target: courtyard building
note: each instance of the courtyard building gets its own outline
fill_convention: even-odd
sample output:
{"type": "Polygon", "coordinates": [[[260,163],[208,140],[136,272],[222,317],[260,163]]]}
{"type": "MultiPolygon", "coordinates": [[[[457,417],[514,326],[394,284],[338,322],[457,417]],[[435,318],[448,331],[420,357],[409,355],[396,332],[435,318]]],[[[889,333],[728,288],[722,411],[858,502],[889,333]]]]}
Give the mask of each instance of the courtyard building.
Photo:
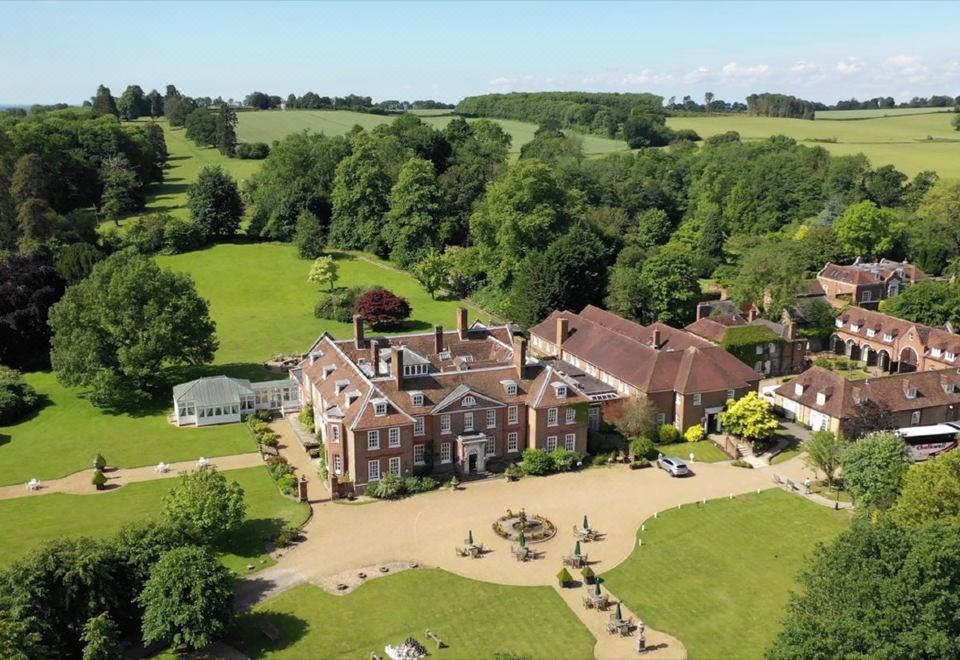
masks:
{"type": "Polygon", "coordinates": [[[859,258],[849,265],[827,263],[818,274],[817,278],[828,300],[833,306],[857,305],[870,309],[877,309],[880,301],[897,296],[908,286],[927,277],[926,273],[919,268],[907,262],[900,262],[884,259],[877,262],[863,262],[859,258]]]}

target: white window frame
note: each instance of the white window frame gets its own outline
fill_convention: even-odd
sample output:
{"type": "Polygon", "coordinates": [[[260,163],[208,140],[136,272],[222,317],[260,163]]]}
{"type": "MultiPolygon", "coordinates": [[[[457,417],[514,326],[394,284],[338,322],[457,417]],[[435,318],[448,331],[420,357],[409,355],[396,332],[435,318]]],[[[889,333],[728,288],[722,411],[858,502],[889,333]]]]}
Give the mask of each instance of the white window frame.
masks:
{"type": "Polygon", "coordinates": [[[546,447],[547,451],[552,451],[557,448],[558,440],[558,436],[554,435],[549,435],[546,440],[546,447]]]}
{"type": "Polygon", "coordinates": [[[424,402],[424,395],[421,393],[415,393],[412,398],[412,404],[415,406],[423,406],[424,402]]]}
{"type": "Polygon", "coordinates": [[[872,328],[868,328],[866,334],[868,338],[873,338],[876,334],[876,330],[872,328]]]}
{"type": "Polygon", "coordinates": [[[371,451],[380,450],[380,434],[379,430],[373,430],[367,432],[367,450],[371,451]]]}
{"type": "Polygon", "coordinates": [[[826,401],[826,394],[822,392],[818,392],[816,396],[816,405],[821,406],[825,405],[826,401]]]}
{"type": "Polygon", "coordinates": [[[506,394],[509,396],[516,396],[518,392],[518,388],[515,383],[511,383],[506,386],[506,394]]]}
{"type": "Polygon", "coordinates": [[[392,474],[397,477],[401,476],[402,465],[401,464],[401,457],[390,457],[388,465],[388,473],[392,474]]]}
{"type": "Polygon", "coordinates": [[[519,436],[518,432],[509,432],[507,435],[507,452],[515,452],[519,451],[519,436]]]}
{"type": "Polygon", "coordinates": [[[554,407],[548,409],[547,414],[547,427],[553,427],[558,426],[558,419],[559,417],[558,412],[558,408],[554,407]]]}
{"type": "Polygon", "coordinates": [[[726,400],[735,400],[736,396],[736,390],[734,389],[728,389],[727,392],[727,396],[726,400]]]}
{"type": "Polygon", "coordinates": [[[445,442],[440,445],[441,463],[447,464],[452,462],[452,443],[448,442],[445,442]]]}
{"type": "Polygon", "coordinates": [[[334,475],[340,475],[342,472],[342,459],[340,455],[333,455],[333,461],[334,475]]]}
{"type": "Polygon", "coordinates": [[[656,420],[658,426],[663,426],[666,422],[666,414],[664,413],[657,413],[656,420]]]}
{"type": "Polygon", "coordinates": [[[872,294],[872,290],[863,290],[861,297],[861,302],[873,302],[872,294]]]}
{"type": "Polygon", "coordinates": [[[379,401],[374,403],[375,413],[376,416],[385,416],[387,412],[387,402],[379,401]]]}
{"type": "Polygon", "coordinates": [[[487,457],[496,456],[496,445],[495,440],[491,439],[486,442],[485,447],[485,456],[487,457]]]}
{"type": "Polygon", "coordinates": [[[835,321],[835,326],[838,328],[842,328],[844,324],[843,320],[839,318],[838,317],[835,321]]]}
{"type": "Polygon", "coordinates": [[[565,422],[567,425],[576,423],[576,409],[572,407],[565,407],[565,422]]]}
{"type": "Polygon", "coordinates": [[[556,388],[556,394],[557,398],[567,398],[567,386],[564,384],[559,384],[556,388]]]}
{"type": "Polygon", "coordinates": [[[692,405],[695,406],[701,406],[702,404],[702,394],[700,393],[694,393],[692,396],[692,405]]]}
{"type": "Polygon", "coordinates": [[[486,426],[488,429],[492,428],[496,428],[497,424],[496,415],[496,409],[489,409],[486,414],[486,426]]]}
{"type": "Polygon", "coordinates": [[[911,425],[920,425],[922,416],[922,411],[918,410],[911,413],[911,425]]]}
{"type": "Polygon", "coordinates": [[[886,342],[892,342],[893,340],[893,335],[889,333],[884,333],[883,336],[883,340],[886,342]]]}
{"type": "Polygon", "coordinates": [[[388,429],[388,448],[397,448],[401,446],[401,436],[399,427],[392,427],[388,429]]]}
{"type": "Polygon", "coordinates": [[[860,326],[857,324],[851,324],[850,329],[853,332],[859,332],[860,326]]]}
{"type": "Polygon", "coordinates": [[[381,476],[380,467],[380,462],[379,459],[368,460],[368,482],[376,482],[380,480],[381,476]]]}
{"type": "Polygon", "coordinates": [[[340,429],[339,424],[334,423],[330,425],[331,433],[331,443],[336,444],[340,444],[340,429]]]}
{"type": "Polygon", "coordinates": [[[425,436],[425,419],[422,415],[415,418],[414,427],[414,436],[425,436]]]}
{"type": "Polygon", "coordinates": [[[576,433],[565,433],[564,444],[565,448],[571,451],[575,451],[576,447],[576,433]]]}
{"type": "Polygon", "coordinates": [[[514,424],[518,423],[519,417],[519,407],[516,405],[512,405],[508,407],[508,415],[507,420],[508,424],[514,424]]]}
{"type": "Polygon", "coordinates": [[[443,414],[440,418],[440,428],[441,434],[451,434],[451,416],[448,414],[443,414]]]}
{"type": "Polygon", "coordinates": [[[464,431],[473,431],[475,427],[474,420],[474,414],[471,412],[465,412],[463,415],[463,425],[464,431]]]}
{"type": "Polygon", "coordinates": [[[425,465],[425,454],[426,446],[423,444],[418,444],[414,446],[413,454],[415,465],[425,465]]]}
{"type": "Polygon", "coordinates": [[[755,349],[756,355],[762,355],[764,351],[763,346],[759,344],[755,346],[755,349]]]}
{"type": "Polygon", "coordinates": [[[462,401],[462,406],[467,407],[471,407],[476,405],[476,398],[471,395],[467,395],[462,401]]]}

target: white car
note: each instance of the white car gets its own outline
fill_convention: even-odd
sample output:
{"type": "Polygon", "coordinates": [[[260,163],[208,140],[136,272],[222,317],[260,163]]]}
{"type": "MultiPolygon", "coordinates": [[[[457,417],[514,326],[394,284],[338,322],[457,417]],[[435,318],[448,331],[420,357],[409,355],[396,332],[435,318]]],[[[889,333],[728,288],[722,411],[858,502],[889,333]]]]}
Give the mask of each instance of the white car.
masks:
{"type": "Polygon", "coordinates": [[[687,464],[681,459],[677,457],[663,456],[661,455],[657,460],[658,467],[666,471],[673,477],[686,476],[690,474],[687,464]]]}

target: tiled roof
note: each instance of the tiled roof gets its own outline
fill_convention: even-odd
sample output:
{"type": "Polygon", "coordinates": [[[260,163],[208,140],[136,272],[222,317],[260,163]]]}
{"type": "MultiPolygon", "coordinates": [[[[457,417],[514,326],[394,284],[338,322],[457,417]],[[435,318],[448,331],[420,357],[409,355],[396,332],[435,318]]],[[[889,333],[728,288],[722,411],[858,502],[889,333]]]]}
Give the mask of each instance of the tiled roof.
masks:
{"type": "Polygon", "coordinates": [[[921,324],[911,322],[878,312],[857,307],[849,307],[837,317],[844,325],[837,330],[844,334],[868,338],[868,331],[872,330],[874,334],[869,340],[882,343],[888,343],[911,332],[915,332],[919,340],[928,350],[934,348],[960,355],[960,336],[939,328],[934,328],[921,324]],[[885,334],[892,335],[892,340],[888,341],[883,338],[885,334]],[[853,331],[851,325],[857,325],[858,329],[853,331]]]}
{"type": "Polygon", "coordinates": [[[682,350],[690,346],[708,346],[709,343],[682,330],[657,322],[648,326],[644,326],[592,305],[588,305],[580,312],[579,316],[595,323],[645,344],[653,346],[653,334],[656,329],[660,334],[659,344],[656,348],[663,350],[682,350]]]}
{"type": "Polygon", "coordinates": [[[895,275],[899,275],[905,282],[911,282],[926,278],[926,274],[920,269],[906,262],[899,262],[883,259],[878,262],[859,262],[849,265],[843,265],[827,263],[819,273],[819,277],[850,284],[863,285],[886,281],[895,275]]]}

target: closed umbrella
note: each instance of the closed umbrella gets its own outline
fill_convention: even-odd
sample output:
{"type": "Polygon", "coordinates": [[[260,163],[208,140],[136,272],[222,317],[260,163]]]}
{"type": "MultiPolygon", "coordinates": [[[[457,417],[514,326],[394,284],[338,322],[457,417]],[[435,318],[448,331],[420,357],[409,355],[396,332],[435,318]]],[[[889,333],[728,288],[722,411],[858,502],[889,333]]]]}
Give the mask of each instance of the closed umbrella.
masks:
{"type": "Polygon", "coordinates": [[[602,595],[601,588],[601,581],[598,577],[595,582],[595,595],[598,596],[602,595]]]}
{"type": "Polygon", "coordinates": [[[469,545],[473,545],[474,543],[473,537],[472,534],[472,530],[469,530],[468,533],[468,541],[469,545]]]}
{"type": "Polygon", "coordinates": [[[581,550],[580,541],[577,541],[575,547],[574,552],[574,556],[580,556],[581,554],[581,550]]]}
{"type": "Polygon", "coordinates": [[[616,619],[617,621],[621,621],[623,620],[622,615],[621,606],[620,602],[618,602],[616,608],[616,619]]]}
{"type": "Polygon", "coordinates": [[[526,546],[526,542],[525,533],[521,530],[519,537],[519,543],[520,547],[524,547],[526,546]]]}
{"type": "Polygon", "coordinates": [[[583,520],[583,529],[588,530],[589,530],[589,527],[587,515],[585,513],[583,520]]]}

